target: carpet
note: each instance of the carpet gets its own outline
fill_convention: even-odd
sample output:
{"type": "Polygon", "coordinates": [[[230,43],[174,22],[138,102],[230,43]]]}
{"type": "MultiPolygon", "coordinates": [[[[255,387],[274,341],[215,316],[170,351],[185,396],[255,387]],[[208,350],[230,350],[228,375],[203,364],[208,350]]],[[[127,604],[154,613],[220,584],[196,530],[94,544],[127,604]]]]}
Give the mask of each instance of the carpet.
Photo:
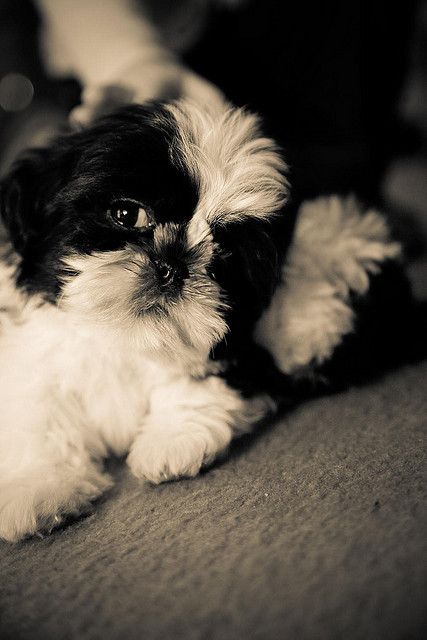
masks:
{"type": "Polygon", "coordinates": [[[0,637],[4,640],[96,640],[147,640],[182,638],[186,640],[359,639],[409,640],[426,636],[425,596],[427,592],[425,482],[425,430],[427,411],[427,363],[402,368],[369,385],[332,396],[309,401],[254,436],[235,443],[228,458],[196,479],[154,487],[135,480],[121,462],[110,463],[117,484],[89,516],[44,539],[35,539],[13,546],[0,543],[0,637]]]}

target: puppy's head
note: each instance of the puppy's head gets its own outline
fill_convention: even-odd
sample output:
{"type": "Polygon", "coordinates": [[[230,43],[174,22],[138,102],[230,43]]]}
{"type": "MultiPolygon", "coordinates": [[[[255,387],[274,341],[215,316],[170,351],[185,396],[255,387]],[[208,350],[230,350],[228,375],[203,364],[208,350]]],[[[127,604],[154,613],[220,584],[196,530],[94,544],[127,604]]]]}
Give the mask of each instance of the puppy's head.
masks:
{"type": "Polygon", "coordinates": [[[165,349],[178,354],[183,346],[204,355],[226,335],[228,318],[234,307],[247,305],[255,317],[270,294],[277,270],[277,245],[270,223],[286,201],[285,167],[272,141],[260,135],[257,118],[240,110],[225,108],[209,114],[186,102],[126,107],[94,124],[91,128],[58,138],[48,149],[32,151],[17,162],[2,186],[1,214],[20,259],[16,282],[29,293],[40,293],[51,302],[89,322],[104,323],[134,337],[150,350],[165,349]]]}

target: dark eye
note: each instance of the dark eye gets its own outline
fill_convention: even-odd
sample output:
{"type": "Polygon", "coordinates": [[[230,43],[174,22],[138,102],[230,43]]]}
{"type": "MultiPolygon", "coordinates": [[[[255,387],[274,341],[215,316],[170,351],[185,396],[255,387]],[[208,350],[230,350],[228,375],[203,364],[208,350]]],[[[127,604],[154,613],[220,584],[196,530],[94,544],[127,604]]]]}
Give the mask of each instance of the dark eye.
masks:
{"type": "Polygon", "coordinates": [[[141,204],[133,201],[124,200],[113,202],[111,206],[108,210],[108,214],[115,223],[126,228],[149,229],[155,226],[154,222],[148,210],[141,204]]]}

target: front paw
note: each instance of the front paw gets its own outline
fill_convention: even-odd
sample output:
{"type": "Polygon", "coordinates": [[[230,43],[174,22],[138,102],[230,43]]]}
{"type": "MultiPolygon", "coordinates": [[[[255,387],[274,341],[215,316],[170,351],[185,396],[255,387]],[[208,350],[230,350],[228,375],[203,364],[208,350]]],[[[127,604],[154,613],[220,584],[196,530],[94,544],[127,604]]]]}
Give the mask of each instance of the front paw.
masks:
{"type": "Polygon", "coordinates": [[[127,461],[134,475],[139,478],[144,478],[155,484],[185,477],[195,477],[202,467],[211,463],[218,455],[226,450],[231,438],[231,433],[227,428],[220,439],[205,428],[197,431],[173,433],[163,433],[149,432],[141,434],[134,443],[128,457],[127,461]]]}

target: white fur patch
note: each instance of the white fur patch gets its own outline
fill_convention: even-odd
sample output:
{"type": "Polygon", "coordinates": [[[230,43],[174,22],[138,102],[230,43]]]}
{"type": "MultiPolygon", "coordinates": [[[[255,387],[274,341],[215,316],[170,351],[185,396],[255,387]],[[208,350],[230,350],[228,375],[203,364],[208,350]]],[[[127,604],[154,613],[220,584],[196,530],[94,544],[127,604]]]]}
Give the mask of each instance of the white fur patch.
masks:
{"type": "Polygon", "coordinates": [[[287,198],[288,184],[285,177],[286,165],[278,152],[276,144],[270,139],[261,135],[257,116],[232,107],[226,103],[216,103],[210,110],[201,108],[187,101],[180,101],[168,107],[178,124],[179,136],[179,149],[188,170],[198,184],[200,193],[200,201],[194,217],[203,219],[209,223],[224,223],[241,220],[250,217],[267,219],[274,215],[284,204],[287,198]]]}
{"type": "Polygon", "coordinates": [[[271,352],[282,372],[291,373],[312,363],[318,364],[330,357],[344,335],[352,331],[354,323],[354,313],[347,300],[351,291],[361,295],[366,294],[369,284],[369,275],[379,272],[381,261],[398,257],[400,253],[400,245],[389,241],[387,225],[383,217],[375,211],[362,212],[353,198],[342,199],[336,196],[317,199],[303,204],[299,212],[293,240],[283,269],[282,282],[272,299],[270,306],[260,319],[255,331],[255,340],[271,352]]]}
{"type": "Polygon", "coordinates": [[[206,365],[209,353],[214,344],[222,338],[227,328],[221,312],[225,306],[220,299],[219,287],[203,271],[192,273],[184,283],[181,295],[175,300],[167,304],[162,312],[146,310],[142,313],[139,298],[143,271],[152,269],[146,255],[129,247],[122,250],[93,254],[89,256],[70,256],[64,261],[67,267],[78,273],[66,279],[59,305],[66,311],[93,326],[103,327],[120,335],[139,348],[165,361],[173,361],[183,370],[197,374],[201,373],[206,365]]]}
{"type": "Polygon", "coordinates": [[[186,475],[191,475],[225,449],[234,433],[246,430],[271,407],[261,401],[251,406],[217,377],[194,380],[169,362],[162,362],[162,354],[155,359],[140,343],[129,340],[129,336],[86,321],[85,316],[67,312],[44,302],[0,332],[0,352],[7,367],[0,367],[0,395],[1,417],[0,440],[0,538],[15,541],[39,531],[47,531],[56,526],[68,515],[78,513],[111,485],[109,477],[102,473],[99,462],[111,451],[121,456],[132,448],[129,463],[136,474],[156,482],[186,475]]]}

